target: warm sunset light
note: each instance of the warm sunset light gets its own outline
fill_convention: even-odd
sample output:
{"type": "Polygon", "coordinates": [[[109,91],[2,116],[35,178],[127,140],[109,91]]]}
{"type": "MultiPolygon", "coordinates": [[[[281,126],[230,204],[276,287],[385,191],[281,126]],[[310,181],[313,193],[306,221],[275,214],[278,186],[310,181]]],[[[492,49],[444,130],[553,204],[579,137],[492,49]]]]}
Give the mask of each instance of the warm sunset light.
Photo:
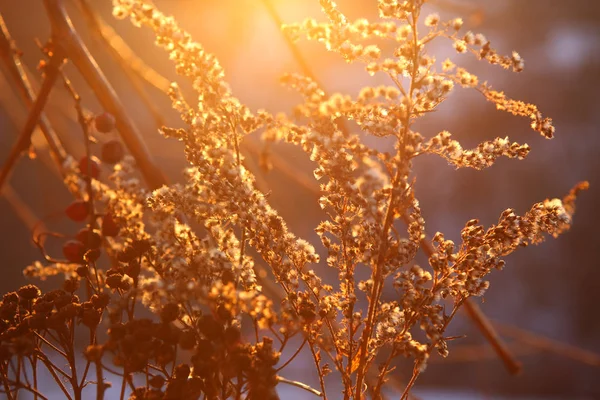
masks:
{"type": "Polygon", "coordinates": [[[4,274],[0,307],[0,397],[9,399],[250,400],[303,399],[362,399],[598,398],[599,323],[592,317],[598,278],[595,189],[587,182],[598,174],[592,127],[598,118],[592,85],[599,80],[600,46],[592,14],[600,12],[600,4],[581,12],[567,2],[462,0],[21,0],[0,2],[0,224],[4,274]]]}

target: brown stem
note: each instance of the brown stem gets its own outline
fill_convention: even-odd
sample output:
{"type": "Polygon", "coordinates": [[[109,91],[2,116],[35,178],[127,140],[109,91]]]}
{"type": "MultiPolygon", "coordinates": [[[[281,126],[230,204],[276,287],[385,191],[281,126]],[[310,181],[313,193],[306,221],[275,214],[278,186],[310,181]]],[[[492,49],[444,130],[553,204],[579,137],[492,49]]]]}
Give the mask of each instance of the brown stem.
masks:
{"type": "MultiPolygon", "coordinates": [[[[380,243],[378,259],[373,269],[372,275],[373,287],[369,301],[367,320],[361,336],[361,348],[357,354],[359,360],[355,392],[355,398],[360,400],[362,391],[362,383],[367,371],[368,349],[368,343],[372,334],[375,315],[380,296],[384,278],[383,275],[383,263],[388,242],[387,238],[390,227],[393,221],[394,211],[394,203],[396,191],[392,190],[380,238],[380,243]]],[[[400,174],[400,166],[392,183],[392,187],[395,187],[400,174]]]]}
{"type": "Polygon", "coordinates": [[[166,177],[154,162],[145,143],[142,139],[141,135],[128,114],[113,88],[76,32],[66,12],[63,0],[43,0],[49,17],[53,36],[65,50],[67,55],[80,72],[88,84],[97,96],[104,109],[115,116],[117,128],[124,142],[136,161],[148,185],[152,189],[159,188],[167,183],[166,177]]]}
{"type": "Polygon", "coordinates": [[[46,355],[40,352],[36,356],[43,362],[47,369],[51,374],[53,378],[60,388],[68,400],[73,400],[69,392],[64,385],[62,380],[58,376],[56,373],[55,368],[59,371],[64,372],[59,368],[54,365],[46,356],[46,355]]]}
{"type": "Polygon", "coordinates": [[[101,17],[90,8],[88,0],[79,0],[78,5],[79,5],[88,21],[97,26],[92,26],[103,39],[110,48],[112,54],[116,57],[119,64],[125,69],[129,70],[154,87],[164,93],[168,93],[171,83],[169,80],[153,69],[140,58],[114,30],[111,26],[106,23],[101,17]]]}
{"type": "Polygon", "coordinates": [[[464,302],[465,309],[475,324],[486,338],[502,361],[509,372],[514,375],[519,374],[522,369],[522,364],[512,356],[509,349],[499,336],[496,330],[491,323],[485,316],[478,305],[469,299],[464,302]]]}
{"type": "Polygon", "coordinates": [[[106,389],[106,385],[104,382],[103,373],[103,369],[102,365],[100,361],[99,360],[96,364],[97,396],[97,400],[103,400],[104,398],[104,394],[106,389]]]}
{"type": "Polygon", "coordinates": [[[167,92],[170,86],[170,82],[148,66],[138,57],[135,54],[123,40],[91,7],[88,1],[84,0],[80,0],[77,4],[79,5],[88,24],[96,38],[107,47],[110,53],[128,77],[134,89],[142,101],[149,110],[153,117],[158,128],[165,125],[163,116],[156,104],[148,95],[142,83],[143,79],[165,93],[167,92]]]}
{"type": "Polygon", "coordinates": [[[404,391],[401,396],[400,400],[404,400],[408,399],[409,394],[412,387],[416,381],[420,373],[419,369],[415,366],[413,370],[413,374],[404,391]]]}
{"type": "Polygon", "coordinates": [[[9,175],[16,163],[22,153],[28,149],[31,143],[31,136],[35,127],[38,123],[41,113],[47,102],[49,95],[60,72],[60,68],[65,60],[59,48],[51,57],[45,69],[46,73],[39,92],[30,110],[24,126],[20,133],[16,143],[13,146],[6,161],[0,171],[0,192],[9,175]]]}
{"type": "MultiPolygon", "coordinates": [[[[20,53],[11,37],[6,25],[0,14],[0,55],[13,80],[17,85],[24,100],[29,107],[33,105],[35,97],[35,93],[28,78],[27,74],[20,60],[20,53]]],[[[66,156],[66,152],[44,113],[42,112],[39,118],[38,124],[48,144],[52,156],[59,166],[62,164],[66,156]]]]}
{"type": "Polygon", "coordinates": [[[319,363],[319,358],[316,353],[314,347],[314,346],[309,340],[309,347],[314,360],[318,375],[320,384],[322,397],[326,400],[327,398],[325,387],[324,378],[321,367],[319,363]]]}
{"type": "Polygon", "coordinates": [[[600,367],[600,355],[596,353],[565,343],[513,326],[496,322],[492,323],[503,335],[511,337],[518,342],[523,343],[529,346],[575,360],[596,367],[600,367]]]}
{"type": "Polygon", "coordinates": [[[33,389],[37,390],[35,395],[34,393],[34,400],[38,400],[38,396],[37,391],[38,387],[37,370],[37,359],[33,357],[29,358],[32,371],[33,379],[33,389]]]}
{"type": "MultiPolygon", "coordinates": [[[[283,35],[287,46],[296,61],[300,67],[302,71],[302,73],[308,77],[316,83],[320,88],[324,88],[318,81],[310,66],[298,48],[292,40],[287,36],[283,35]]],[[[261,0],[267,9],[271,17],[274,21],[279,29],[283,24],[283,22],[272,3],[271,0],[261,0]]]]}
{"type": "Polygon", "coordinates": [[[292,356],[282,365],[276,369],[276,372],[278,372],[284,368],[292,362],[300,352],[302,348],[303,348],[307,341],[307,339],[304,339],[304,341],[302,343],[292,356]]]}
{"type": "Polygon", "coordinates": [[[1,374],[4,387],[6,395],[7,395],[7,399],[12,400],[14,400],[14,397],[11,391],[8,378],[8,370],[7,366],[8,365],[3,362],[0,366],[0,374],[1,374]]]}
{"type": "Polygon", "coordinates": [[[27,204],[23,200],[11,185],[12,184],[6,182],[1,193],[0,193],[11,206],[16,216],[19,217],[24,224],[32,232],[37,231],[43,231],[48,229],[46,226],[27,204]]]}
{"type": "Polygon", "coordinates": [[[33,387],[22,384],[23,383],[14,383],[14,386],[18,389],[22,389],[30,392],[34,395],[34,399],[36,399],[40,398],[43,400],[48,400],[48,398],[41,393],[36,389],[33,387]]]}

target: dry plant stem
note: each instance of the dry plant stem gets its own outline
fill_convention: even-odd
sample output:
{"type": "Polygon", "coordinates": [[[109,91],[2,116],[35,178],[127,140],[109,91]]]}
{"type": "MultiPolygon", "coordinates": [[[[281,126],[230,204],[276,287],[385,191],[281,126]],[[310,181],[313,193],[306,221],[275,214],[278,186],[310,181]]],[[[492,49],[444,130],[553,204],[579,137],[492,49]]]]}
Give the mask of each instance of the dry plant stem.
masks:
{"type": "Polygon", "coordinates": [[[0,192],[15,164],[23,152],[27,150],[31,143],[31,136],[35,127],[38,123],[42,111],[45,106],[51,91],[60,73],[60,69],[64,60],[61,49],[57,49],[50,59],[45,69],[45,75],[39,92],[30,110],[25,124],[18,137],[17,141],[13,146],[6,161],[0,171],[0,192]]]}
{"type": "MultiPolygon", "coordinates": [[[[360,397],[363,375],[367,372],[361,370],[365,368],[367,345],[372,332],[371,328],[367,322],[364,329],[362,338],[363,342],[358,354],[360,362],[358,370],[355,399],[360,397]]],[[[291,39],[284,35],[285,41],[304,74],[318,84],[321,89],[324,90],[323,85],[321,85],[307,62],[298,48],[291,39]]],[[[270,0],[263,0],[263,3],[271,16],[278,27],[284,24],[270,0]]],[[[368,320],[372,320],[374,316],[375,305],[378,302],[379,294],[375,292],[378,281],[376,277],[374,280],[375,284],[369,305],[368,320]]],[[[393,212],[391,211],[392,197],[387,212],[385,219],[384,228],[382,234],[386,236],[392,221],[393,212]]],[[[346,375],[349,377],[352,370],[353,357],[349,357],[347,371],[346,375]]],[[[352,348],[354,331],[350,329],[349,334],[350,348],[352,348]]],[[[339,124],[341,131],[348,132],[347,128],[343,120],[339,124]]],[[[374,276],[380,273],[381,268],[375,267],[374,276]]],[[[345,392],[345,398],[348,398],[348,392],[345,392]]],[[[289,174],[295,177],[299,174],[289,174]]],[[[345,372],[341,368],[340,372],[345,372]]],[[[288,163],[283,162],[284,165],[288,163]]],[[[378,259],[378,266],[380,262],[378,259]]]]}
{"type": "Polygon", "coordinates": [[[291,385],[301,388],[317,396],[322,397],[322,393],[315,389],[301,382],[290,380],[287,379],[280,376],[277,376],[277,381],[281,383],[285,383],[291,385]]]}
{"type": "MultiPolygon", "coordinates": [[[[284,364],[277,368],[277,372],[281,370],[287,366],[287,365],[293,361],[300,352],[306,343],[308,339],[304,339],[301,345],[300,345],[296,351],[284,364]]],[[[283,348],[283,345],[282,348],[280,349],[280,353],[283,348]]]]}
{"type": "Polygon", "coordinates": [[[34,397],[34,400],[36,400],[39,398],[41,398],[43,400],[48,400],[48,397],[45,396],[36,389],[30,386],[22,386],[22,388],[29,391],[33,393],[34,397]]]}
{"type": "Polygon", "coordinates": [[[580,348],[533,333],[519,328],[493,321],[493,324],[503,335],[511,337],[518,342],[522,343],[534,348],[559,355],[568,358],[596,367],[600,367],[600,355],[580,348]]]}
{"type": "Polygon", "coordinates": [[[384,383],[386,376],[393,371],[396,367],[388,368],[391,362],[395,355],[395,349],[393,348],[389,351],[389,355],[386,360],[377,379],[373,393],[379,394],[384,383]]]}
{"type": "Polygon", "coordinates": [[[309,347],[314,360],[318,375],[321,389],[322,397],[326,400],[327,398],[325,387],[324,378],[318,359],[317,355],[315,351],[313,343],[309,343],[309,347]]]}
{"type": "Polygon", "coordinates": [[[140,133],[135,126],[111,85],[77,34],[67,14],[62,0],[43,0],[50,20],[53,36],[65,50],[66,54],[77,68],[98,98],[104,109],[115,116],[117,128],[124,142],[135,159],[150,189],[156,189],[166,184],[166,179],[162,171],[155,164],[140,133]]]}
{"type": "MultiPolygon", "coordinates": [[[[406,386],[401,396],[400,400],[404,400],[408,399],[410,395],[410,391],[414,385],[417,379],[422,372],[418,364],[415,360],[412,377],[406,386]]],[[[467,299],[462,297],[461,299],[455,299],[455,303],[453,309],[451,313],[447,318],[444,324],[442,331],[445,331],[448,326],[454,317],[461,306],[467,299]]],[[[436,347],[437,341],[430,343],[428,351],[430,352],[436,347]]]]}
{"type": "MultiPolygon", "coordinates": [[[[394,212],[393,207],[395,191],[392,191],[389,202],[380,239],[379,256],[372,273],[373,287],[369,301],[369,305],[367,317],[361,338],[361,346],[358,354],[359,360],[357,371],[357,375],[355,393],[355,399],[361,399],[363,380],[367,372],[368,348],[368,342],[372,335],[375,313],[381,293],[381,287],[383,283],[382,269],[387,242],[387,236],[391,225],[393,221],[394,212]]],[[[400,169],[399,167],[397,173],[391,185],[395,186],[400,176],[400,169]]]]}
{"type": "Polygon", "coordinates": [[[3,362],[0,366],[0,372],[2,375],[2,379],[4,387],[4,390],[7,396],[7,399],[11,400],[15,399],[11,391],[8,379],[8,371],[3,362]]]}
{"type": "MultiPolygon", "coordinates": [[[[16,82],[22,96],[28,106],[31,107],[35,98],[35,94],[24,68],[19,57],[20,53],[11,37],[3,19],[0,14],[0,55],[14,82],[16,82]]],[[[47,118],[44,113],[40,113],[38,124],[48,144],[52,156],[59,166],[62,164],[66,156],[66,152],[47,118]]]]}
{"type": "Polygon", "coordinates": [[[413,374],[405,389],[400,398],[400,400],[405,400],[409,398],[410,392],[410,391],[416,380],[420,374],[418,369],[416,365],[413,370],[413,374]]]}
{"type": "Polygon", "coordinates": [[[163,92],[167,92],[170,82],[151,69],[137,57],[116,32],[108,25],[101,18],[90,6],[86,0],[79,0],[78,4],[92,31],[98,41],[105,45],[113,58],[114,58],[130,80],[134,89],[142,101],[149,110],[153,117],[158,128],[165,125],[164,119],[160,111],[152,100],[151,100],[142,84],[142,79],[149,82],[156,81],[153,85],[157,87],[163,92]],[[124,57],[125,53],[129,57],[124,57]]]}
{"type": "MultiPolygon", "coordinates": [[[[33,357],[29,356],[29,359],[32,371],[33,379],[33,385],[36,390],[37,390],[38,386],[37,371],[37,359],[33,357]]],[[[35,395],[33,400],[37,400],[38,396],[36,395],[35,395]]]]}
{"type": "MultiPolygon", "coordinates": [[[[481,311],[477,312],[478,308],[471,300],[467,299],[465,305],[469,315],[475,324],[492,346],[504,363],[507,369],[511,374],[515,374],[519,372],[521,368],[520,364],[510,353],[506,345],[498,335],[487,317],[481,311]]],[[[286,160],[274,154],[270,158],[280,171],[291,177],[310,190],[318,193],[318,190],[311,181],[303,179],[293,168],[289,166],[286,160]]],[[[316,77],[310,66],[294,42],[284,35],[285,41],[304,74],[319,85],[319,86],[327,95],[325,90],[316,77]]],[[[284,24],[275,8],[270,0],[262,0],[272,18],[278,27],[284,24]]],[[[429,246],[429,252],[423,247],[423,249],[430,258],[432,253],[430,245],[425,240],[420,243],[423,246],[429,246]]],[[[343,120],[339,125],[343,132],[348,130],[343,120]]],[[[396,81],[398,88],[407,96],[402,86],[396,81]]],[[[408,221],[407,215],[403,213],[403,220],[408,221]]]]}
{"type": "MultiPolygon", "coordinates": [[[[302,54],[294,42],[289,38],[285,35],[283,35],[285,41],[294,58],[299,65],[301,69],[303,74],[311,78],[315,82],[316,82],[321,89],[324,89],[324,87],[317,79],[310,66],[307,62],[302,54]]],[[[271,17],[275,23],[278,29],[284,24],[277,11],[271,1],[272,0],[261,0],[267,9],[271,17]]]]}
{"type": "Polygon", "coordinates": [[[10,184],[11,183],[6,183],[1,194],[13,208],[15,215],[19,217],[31,232],[37,229],[42,230],[47,230],[47,228],[40,219],[22,199],[10,184]]]}
{"type": "Polygon", "coordinates": [[[102,365],[100,361],[97,361],[95,366],[96,372],[96,378],[97,382],[96,383],[97,386],[96,391],[96,399],[98,400],[102,400],[104,399],[104,395],[106,388],[104,381],[103,373],[103,369],[102,365]]]}
{"type": "Polygon", "coordinates": [[[68,400],[73,400],[69,392],[64,385],[62,379],[58,377],[56,373],[55,368],[62,372],[59,368],[56,368],[48,358],[42,353],[38,354],[38,358],[43,362],[47,369],[51,374],[54,380],[58,385],[68,400]]]}
{"type": "MultiPolygon", "coordinates": [[[[378,251],[378,259],[373,269],[372,275],[373,287],[369,301],[369,306],[367,318],[361,339],[361,345],[355,392],[355,399],[361,398],[362,388],[362,382],[367,373],[368,355],[368,343],[372,334],[376,309],[380,298],[384,282],[383,271],[383,262],[386,260],[384,255],[387,249],[387,240],[389,229],[393,222],[395,214],[394,203],[394,198],[396,191],[392,189],[380,238],[380,247],[378,251]]],[[[417,68],[419,56],[417,43],[418,39],[417,20],[418,17],[413,10],[411,17],[411,24],[413,40],[413,47],[414,55],[412,61],[412,70],[410,74],[410,85],[406,117],[402,125],[402,131],[398,139],[399,143],[398,150],[400,157],[401,163],[405,163],[404,148],[404,140],[410,128],[413,106],[413,93],[417,72],[417,68]]],[[[399,164],[391,184],[393,188],[397,187],[402,174],[403,165],[399,164]]],[[[406,210],[402,210],[402,214],[405,214],[406,210]]],[[[410,389],[410,383],[406,390],[410,389]]]]}
{"type": "MultiPolygon", "coordinates": [[[[499,336],[487,317],[479,309],[479,308],[471,299],[467,299],[464,304],[466,310],[475,309],[479,310],[468,314],[478,328],[490,343],[497,355],[504,363],[508,371],[514,374],[518,373],[521,369],[521,365],[511,353],[506,344],[499,336]]],[[[300,174],[282,157],[274,153],[270,155],[270,159],[276,169],[289,177],[308,190],[316,194],[319,194],[319,188],[309,179],[300,174]]],[[[429,258],[433,253],[429,238],[425,237],[420,244],[423,251],[429,258]]],[[[246,148],[255,154],[259,154],[258,146],[250,145],[246,148]]],[[[408,226],[408,215],[405,214],[401,217],[408,226]]]]}
{"type": "MultiPolygon", "coordinates": [[[[82,130],[87,160],[91,160],[90,139],[89,125],[84,113],[81,103],[81,98],[71,84],[70,80],[63,74],[61,74],[66,88],[73,98],[77,115],[77,118],[82,130]]],[[[83,171],[85,175],[86,188],[91,211],[90,216],[89,225],[92,229],[96,227],[96,214],[94,210],[94,197],[92,185],[91,171],[83,171]]],[[[102,369],[98,362],[96,364],[96,372],[98,380],[97,385],[97,399],[103,399],[104,391],[104,384],[102,380],[102,369]]],[[[91,362],[92,361],[88,360],[81,380],[82,381],[77,385],[79,393],[84,386],[91,362]]],[[[90,345],[94,345],[96,336],[94,331],[90,329],[90,345]]],[[[88,298],[90,297],[90,289],[97,290],[91,286],[91,281],[87,280],[88,298]]],[[[96,265],[94,263],[94,269],[98,283],[98,288],[100,283],[98,278],[96,265]]],[[[91,163],[88,163],[88,169],[91,168],[91,163]]],[[[74,373],[74,379],[77,379],[74,373]]]]}
{"type": "Polygon", "coordinates": [[[477,304],[467,299],[464,304],[466,311],[492,346],[503,362],[510,373],[514,375],[519,374],[522,369],[522,364],[516,360],[514,358],[511,354],[505,343],[501,340],[493,326],[488,319],[482,319],[481,316],[483,313],[477,304]]]}
{"type": "MultiPolygon", "coordinates": [[[[78,122],[82,130],[86,156],[88,160],[91,160],[90,139],[89,127],[81,104],[81,98],[73,87],[69,79],[62,73],[62,77],[65,87],[72,97],[75,103],[75,107],[78,122]]],[[[85,175],[86,188],[91,212],[90,213],[89,224],[92,229],[95,228],[96,223],[96,219],[94,205],[94,199],[92,186],[91,169],[91,162],[87,162],[88,171],[82,171],[85,175]]]]}
{"type": "Polygon", "coordinates": [[[139,57],[135,53],[119,35],[115,32],[113,28],[109,25],[96,13],[91,8],[88,0],[79,0],[78,3],[83,12],[85,17],[94,25],[93,27],[111,49],[111,54],[113,54],[123,68],[128,69],[147,82],[162,92],[167,93],[170,87],[171,82],[149,66],[139,57]]]}
{"type": "Polygon", "coordinates": [[[26,390],[30,392],[34,395],[34,399],[36,399],[40,398],[43,400],[48,400],[48,398],[41,393],[36,389],[33,387],[17,382],[13,383],[17,390],[21,389],[26,390]]]}
{"type": "Polygon", "coordinates": [[[73,392],[73,396],[74,400],[82,400],[82,388],[79,384],[76,365],[75,352],[73,348],[74,336],[74,322],[72,319],[69,324],[70,324],[70,337],[66,339],[63,347],[67,355],[67,360],[69,367],[71,371],[71,375],[70,380],[73,392]]]}

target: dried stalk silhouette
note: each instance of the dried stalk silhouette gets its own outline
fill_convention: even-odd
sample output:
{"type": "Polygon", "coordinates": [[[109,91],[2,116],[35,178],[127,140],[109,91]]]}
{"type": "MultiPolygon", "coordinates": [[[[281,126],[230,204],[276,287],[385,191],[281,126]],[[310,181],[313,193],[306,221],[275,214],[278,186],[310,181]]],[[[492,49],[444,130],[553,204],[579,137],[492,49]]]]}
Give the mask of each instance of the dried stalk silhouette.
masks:
{"type": "MultiPolygon", "coordinates": [[[[521,364],[513,357],[505,344],[499,336],[490,322],[485,315],[480,309],[478,305],[468,298],[463,304],[469,316],[484,336],[490,343],[511,374],[518,374],[521,370],[521,364]]],[[[301,69],[303,74],[323,88],[307,61],[298,48],[288,37],[284,35],[284,40],[301,69]]],[[[284,22],[280,17],[271,0],[261,0],[265,6],[277,27],[283,26],[284,22]]],[[[276,164],[278,169],[292,178],[296,178],[300,175],[292,170],[282,158],[278,157],[272,161],[276,164]]],[[[421,246],[428,258],[434,253],[430,238],[426,237],[421,242],[421,246]]],[[[345,132],[349,131],[344,121],[340,121],[340,128],[345,132]]],[[[408,226],[408,217],[405,213],[402,218],[408,226]]],[[[310,189],[318,193],[318,189],[314,185],[310,185],[310,189]]],[[[303,186],[308,187],[303,182],[303,186]]]]}
{"type": "MultiPolygon", "coordinates": [[[[0,192],[19,156],[30,146],[32,130],[39,125],[49,146],[49,151],[60,170],[67,179],[73,175],[65,164],[68,155],[44,114],[49,94],[55,85],[57,79],[62,78],[76,105],[78,120],[83,130],[87,161],[85,169],[80,164],[78,173],[83,174],[84,185],[83,190],[89,207],[87,227],[92,230],[105,227],[107,214],[96,212],[95,198],[108,190],[102,183],[94,182],[90,148],[90,121],[80,99],[60,70],[65,60],[74,64],[107,111],[116,117],[116,125],[123,140],[129,149],[149,188],[157,189],[168,183],[163,173],[154,163],[138,131],[115,92],[74,29],[65,10],[63,0],[44,0],[44,5],[51,22],[52,39],[48,54],[50,58],[44,69],[45,74],[39,93],[34,94],[18,57],[19,53],[0,16],[2,31],[0,39],[0,53],[12,79],[16,82],[24,99],[30,106],[27,121],[0,173],[0,192]]],[[[262,376],[237,376],[237,380],[223,381],[218,389],[221,399],[236,393],[238,399],[247,391],[247,398],[276,397],[273,388],[277,382],[292,385],[327,399],[324,378],[326,369],[320,362],[324,353],[341,374],[346,388],[344,398],[363,398],[365,385],[373,398],[382,398],[381,389],[385,379],[396,379],[393,375],[385,376],[394,369],[389,367],[393,354],[388,357],[379,375],[375,377],[369,373],[368,346],[374,331],[378,302],[383,290],[383,259],[379,259],[374,268],[375,285],[370,294],[371,300],[359,347],[354,354],[352,338],[346,368],[332,352],[343,354],[335,340],[341,326],[321,315],[324,341],[333,340],[333,345],[318,345],[307,336],[294,354],[282,367],[295,358],[307,342],[318,371],[321,391],[302,383],[273,374],[275,382],[265,383],[262,376]],[[358,371],[353,394],[350,375],[358,371]]],[[[102,351],[96,342],[96,317],[102,318],[93,313],[86,318],[85,312],[80,318],[90,329],[90,344],[85,353],[87,362],[83,375],[78,378],[72,344],[75,319],[70,319],[70,338],[37,336],[41,343],[64,357],[68,362],[71,373],[66,372],[42,355],[36,355],[47,368],[67,398],[81,399],[89,368],[94,364],[97,378],[96,397],[102,400],[106,390],[102,370],[112,370],[101,362],[102,351]],[[73,395],[61,382],[62,376],[72,383],[73,395]]],[[[104,21],[96,15],[86,0],[79,0],[80,7],[92,29],[133,83],[137,93],[149,109],[158,124],[162,123],[162,117],[149,99],[141,82],[146,82],[179,101],[178,95],[166,79],[148,67],[104,21]]],[[[95,266],[95,255],[88,251],[83,256],[82,269],[77,268],[77,274],[86,277],[88,302],[74,305],[82,308],[100,298],[103,284],[119,292],[120,297],[131,288],[131,283],[123,278],[123,272],[111,269],[105,273],[95,266]]],[[[518,373],[521,367],[498,334],[494,326],[471,299],[461,297],[443,325],[444,330],[461,304],[465,306],[468,314],[510,372],[518,373]]],[[[552,351],[588,364],[599,366],[598,356],[588,352],[550,340],[545,340],[528,332],[505,326],[498,325],[507,336],[516,336],[520,342],[548,351],[552,351]]],[[[192,320],[180,318],[168,302],[160,312],[162,322],[176,322],[176,328],[188,333],[195,323],[202,329],[210,329],[213,320],[219,320],[221,310],[215,309],[205,316],[206,326],[194,320],[189,304],[182,303],[180,307],[191,316],[192,320]]],[[[139,265],[143,257],[162,279],[167,272],[157,263],[148,237],[130,237],[124,244],[139,253],[139,265]]],[[[269,157],[275,168],[314,194],[321,194],[314,182],[302,176],[283,158],[274,153],[269,157]]],[[[248,140],[238,142],[238,119],[230,121],[240,181],[244,179],[241,149],[260,158],[260,145],[248,140]]],[[[156,385],[148,383],[157,376],[149,373],[149,369],[153,369],[167,377],[169,383],[178,382],[178,376],[189,376],[189,370],[176,365],[176,355],[162,366],[146,365],[146,387],[156,385]],[[165,368],[171,361],[173,366],[170,372],[165,368]]],[[[309,309],[304,315],[296,300],[290,300],[293,293],[278,276],[279,286],[270,281],[267,293],[275,299],[289,301],[295,312],[310,323],[314,317],[309,309]],[[280,296],[282,288],[286,297],[280,296]]],[[[8,369],[0,371],[6,395],[12,400],[19,389],[30,391],[37,398],[47,398],[37,391],[37,384],[21,383],[20,365],[14,381],[10,381],[8,369]]],[[[259,323],[254,317],[256,352],[265,351],[259,358],[266,357],[268,363],[277,363],[276,352],[270,352],[274,340],[265,337],[261,343],[258,335],[259,323]]],[[[132,271],[124,273],[133,278],[132,298],[127,298],[120,312],[128,315],[131,325],[138,323],[133,316],[138,294],[138,276],[132,271]]],[[[286,37],[288,46],[306,77],[322,88],[310,66],[293,42],[286,37]]],[[[391,194],[382,232],[382,250],[386,247],[385,237],[392,226],[393,212],[392,207],[396,194],[391,194]]],[[[129,369],[125,360],[121,390],[122,399],[128,386],[137,394],[131,376],[135,369],[129,369]]],[[[440,251],[433,247],[429,238],[423,234],[418,243],[428,258],[433,258],[440,251]]],[[[416,362],[412,377],[404,387],[401,399],[409,398],[410,391],[422,369],[416,362]]],[[[248,227],[245,222],[240,229],[241,239],[240,266],[244,263],[248,227]]],[[[22,299],[39,297],[39,289],[31,287],[22,287],[18,296],[22,299]]],[[[110,241],[104,243],[105,250],[117,266],[124,255],[107,245],[110,241]]],[[[235,336],[225,340],[228,346],[243,348],[243,341],[229,330],[234,326],[229,326],[225,332],[235,336]]],[[[262,0],[275,23],[282,25],[276,10],[269,0],[262,0]]],[[[577,192],[588,187],[582,183],[563,200],[570,208],[577,192]]],[[[271,332],[281,345],[280,351],[285,347],[290,337],[286,334],[282,337],[269,326],[271,332]]],[[[222,238],[208,226],[208,240],[218,243],[222,238]]],[[[341,117],[335,122],[346,137],[349,133],[341,117]]],[[[405,209],[402,218],[409,229],[414,222],[405,209]]],[[[406,93],[398,82],[394,81],[400,91],[413,97],[413,85],[406,93]]],[[[197,390],[190,381],[186,381],[186,390],[197,390]]],[[[412,28],[416,33],[416,18],[413,10],[412,28]]],[[[181,216],[178,223],[186,224],[188,218],[181,216]]],[[[126,261],[135,270],[135,259],[126,261]]],[[[96,312],[104,311],[105,305],[98,308],[94,305],[96,312]]],[[[214,335],[208,331],[201,331],[208,338],[214,335]]],[[[303,275],[302,280],[310,288],[310,282],[303,275]]],[[[432,341],[430,348],[437,347],[439,341],[432,341]]],[[[226,276],[221,280],[232,282],[232,277],[226,276]]],[[[269,377],[272,371],[267,365],[265,370],[269,377]]],[[[34,361],[30,359],[34,374],[36,370],[34,361]]],[[[161,195],[167,189],[162,189],[154,193],[161,195]]],[[[404,125],[408,133],[408,118],[404,125]]],[[[393,182],[399,179],[399,169],[393,182]]],[[[241,285],[239,277],[234,286],[241,285]]],[[[383,257],[384,251],[380,250],[379,258],[383,257]]],[[[74,281],[64,285],[76,285],[74,281]]],[[[350,339],[354,336],[350,327],[350,339]]],[[[260,272],[260,266],[254,268],[260,272]]]]}

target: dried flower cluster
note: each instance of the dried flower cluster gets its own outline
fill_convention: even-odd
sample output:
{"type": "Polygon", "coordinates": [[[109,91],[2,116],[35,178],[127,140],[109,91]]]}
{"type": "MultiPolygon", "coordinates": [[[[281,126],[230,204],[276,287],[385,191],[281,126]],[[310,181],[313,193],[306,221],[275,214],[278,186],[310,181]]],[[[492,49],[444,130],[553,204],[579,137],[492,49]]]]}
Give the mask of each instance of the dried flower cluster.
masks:
{"type": "MultiPolygon", "coordinates": [[[[458,245],[436,232],[428,266],[417,266],[413,260],[426,238],[424,221],[414,188],[413,159],[426,154],[437,154],[456,167],[487,168],[501,156],[522,159],[530,152],[529,146],[498,137],[467,150],[446,131],[424,135],[412,129],[414,122],[437,108],[458,86],[478,90],[499,109],[531,119],[531,128],[549,139],[555,133],[551,122],[535,106],[507,98],[449,60],[440,63],[427,50],[427,44],[437,38],[449,39],[455,50],[521,72],[524,60],[516,53],[500,56],[481,33],[460,33],[463,20],[442,21],[439,15],[420,16],[424,0],[378,0],[381,21],[349,20],[332,0],[320,0],[327,22],[312,19],[282,27],[288,38],[316,40],[349,62],[363,63],[368,74],[386,73],[392,86],[364,87],[356,97],[338,93],[329,95],[311,77],[289,74],[281,81],[304,97],[290,117],[251,110],[232,95],[219,62],[169,17],[145,0],[114,0],[114,15],[151,29],[181,76],[189,79],[199,99],[192,106],[173,83],[169,95],[187,128],[162,128],[164,136],[183,141],[188,164],[184,182],[150,191],[143,187],[134,162],[116,141],[108,141],[102,151],[103,161],[116,165],[109,181],[102,182],[93,171],[91,157],[84,164],[68,159],[64,166],[67,184],[78,199],[67,211],[70,218],[86,224],[76,238],[65,243],[63,260],[46,256],[49,266],[37,263],[25,270],[26,276],[42,278],[61,273],[67,277],[62,289],[42,294],[33,284],[6,295],[0,304],[0,360],[6,392],[31,387],[8,373],[16,360],[43,363],[64,391],[81,400],[89,368],[96,369],[98,398],[108,389],[102,371],[121,371],[121,399],[129,392],[130,399],[277,399],[276,384],[289,382],[327,398],[326,374],[337,373],[343,382],[343,399],[379,398],[397,356],[414,359],[414,374],[401,398],[405,398],[434,350],[447,357],[449,347],[444,333],[459,307],[472,296],[481,296],[488,287],[487,274],[504,266],[502,258],[521,246],[540,243],[546,234],[556,237],[570,227],[576,194],[588,185],[581,182],[563,199],[544,200],[520,217],[508,208],[496,224],[486,229],[475,220],[466,222],[458,245]],[[263,193],[257,190],[253,174],[245,167],[239,145],[247,135],[261,129],[265,143],[284,142],[300,147],[315,164],[314,177],[321,182],[319,204],[328,217],[316,227],[325,257],[321,260],[315,246],[293,234],[263,193]],[[279,359],[284,349],[297,344],[312,357],[321,383],[318,390],[283,378],[279,371],[292,360],[279,359]],[[395,137],[393,152],[375,151],[344,126],[343,120],[353,120],[363,132],[379,137],[395,137]],[[88,328],[91,342],[84,352],[88,367],[77,376],[74,346],[76,326],[88,328]],[[325,285],[317,271],[325,264],[338,272],[337,286],[325,285]],[[260,282],[271,273],[282,295],[260,282]],[[72,372],[66,372],[48,354],[66,359],[72,372]],[[383,39],[394,44],[389,55],[381,44],[383,39]],[[369,271],[369,279],[357,279],[357,270],[369,271]],[[388,286],[397,292],[393,299],[383,295],[388,286]],[[140,302],[153,313],[140,317],[140,302]],[[98,334],[107,327],[108,337],[98,334]]],[[[95,119],[96,132],[104,134],[114,129],[114,120],[105,114],[95,119]]]]}

